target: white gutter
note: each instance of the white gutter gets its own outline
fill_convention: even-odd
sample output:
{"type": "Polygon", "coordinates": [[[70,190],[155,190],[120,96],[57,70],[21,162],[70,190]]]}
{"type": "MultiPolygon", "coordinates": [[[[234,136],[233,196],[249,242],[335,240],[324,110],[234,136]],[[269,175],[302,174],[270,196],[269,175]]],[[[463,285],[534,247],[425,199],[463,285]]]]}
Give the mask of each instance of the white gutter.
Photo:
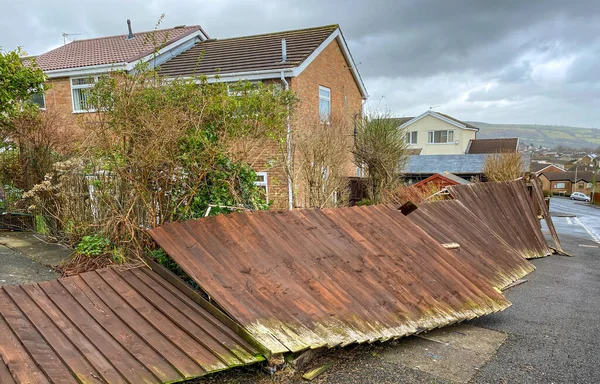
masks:
{"type": "MultiPolygon", "coordinates": [[[[291,174],[292,170],[291,167],[292,163],[291,160],[292,156],[291,137],[290,112],[289,104],[288,107],[288,112],[286,117],[287,129],[286,141],[287,151],[287,164],[288,170],[287,174],[288,178],[288,209],[291,210],[293,209],[293,197],[292,193],[293,191],[291,174]]],[[[280,78],[287,92],[289,89],[289,84],[285,78],[283,69],[280,74],[280,78]]]]}
{"type": "Polygon", "coordinates": [[[127,63],[122,63],[104,64],[100,65],[90,66],[78,68],[74,68],[54,70],[44,71],[46,75],[50,78],[66,77],[70,77],[92,75],[102,73],[107,73],[112,71],[121,70],[125,70],[127,63]]]}

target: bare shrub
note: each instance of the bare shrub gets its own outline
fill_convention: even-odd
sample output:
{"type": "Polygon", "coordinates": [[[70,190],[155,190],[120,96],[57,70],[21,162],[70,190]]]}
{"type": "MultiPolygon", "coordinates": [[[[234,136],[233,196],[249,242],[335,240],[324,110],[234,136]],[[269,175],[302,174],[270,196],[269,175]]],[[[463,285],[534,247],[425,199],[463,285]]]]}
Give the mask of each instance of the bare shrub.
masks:
{"type": "Polygon", "coordinates": [[[399,206],[400,206],[410,201],[416,204],[444,200],[447,198],[445,195],[438,193],[444,188],[440,188],[437,184],[429,183],[424,185],[418,186],[413,185],[409,186],[401,185],[390,191],[387,191],[385,197],[385,202],[399,206]]]}
{"type": "Polygon", "coordinates": [[[295,166],[296,175],[295,180],[305,207],[329,207],[341,205],[348,199],[348,179],[346,175],[346,167],[349,163],[352,145],[351,128],[343,117],[331,116],[328,122],[321,121],[318,116],[313,119],[305,120],[294,133],[293,150],[296,155],[295,166]]]}
{"type": "Polygon", "coordinates": [[[355,157],[356,166],[364,169],[367,176],[367,191],[370,201],[376,204],[384,201],[387,192],[395,189],[401,180],[399,174],[408,157],[408,145],[406,141],[406,130],[399,127],[395,119],[390,118],[389,114],[376,114],[362,118],[357,122],[356,139],[353,152],[355,157]]]}
{"type": "MultiPolygon", "coordinates": [[[[107,239],[110,245],[101,249],[115,261],[122,261],[138,255],[154,245],[145,230],[170,221],[178,221],[203,216],[210,204],[220,206],[240,206],[246,209],[264,209],[268,207],[254,181],[257,174],[242,160],[253,144],[268,142],[280,143],[285,136],[285,121],[293,98],[291,93],[279,91],[273,87],[240,82],[233,86],[222,83],[209,83],[205,77],[172,80],[163,78],[152,70],[140,67],[133,74],[118,73],[100,79],[88,93],[89,108],[100,111],[83,121],[87,135],[80,149],[80,155],[69,167],[55,170],[42,184],[33,188],[28,195],[44,213],[55,222],[51,227],[60,236],[66,237],[70,243],[77,243],[88,234],[100,239],[107,239]]],[[[212,215],[228,210],[217,207],[211,210],[212,215]]]]}
{"type": "Polygon", "coordinates": [[[489,154],[486,158],[483,169],[483,173],[488,181],[497,182],[502,182],[511,181],[523,176],[524,171],[526,168],[522,155],[518,153],[507,152],[505,153],[489,154]]]}
{"type": "Polygon", "coordinates": [[[71,136],[65,128],[64,118],[57,111],[47,111],[41,112],[33,110],[27,110],[13,118],[11,130],[5,133],[7,139],[15,143],[15,148],[18,153],[20,161],[18,170],[19,174],[12,175],[17,187],[27,190],[43,180],[45,175],[52,170],[52,164],[73,151],[71,136]]]}

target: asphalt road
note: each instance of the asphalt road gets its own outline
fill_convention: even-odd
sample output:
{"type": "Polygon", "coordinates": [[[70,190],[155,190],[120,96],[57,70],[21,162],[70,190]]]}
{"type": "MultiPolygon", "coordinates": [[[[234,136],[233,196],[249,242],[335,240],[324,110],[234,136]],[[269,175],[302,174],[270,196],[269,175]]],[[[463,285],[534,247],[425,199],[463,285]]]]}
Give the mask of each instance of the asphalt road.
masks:
{"type": "Polygon", "coordinates": [[[585,238],[585,236],[578,231],[582,229],[591,237],[594,242],[600,243],[600,206],[595,206],[588,203],[573,201],[566,198],[552,198],[550,204],[550,209],[553,215],[553,220],[558,232],[560,233],[580,235],[585,238]],[[574,227],[568,227],[572,225],[578,226],[582,228],[574,227]],[[560,217],[566,214],[567,217],[560,217]],[[568,217],[573,214],[575,217],[568,217]],[[558,226],[562,227],[559,230],[558,226]]]}
{"type": "Polygon", "coordinates": [[[473,382],[482,383],[597,383],[600,379],[600,245],[597,241],[600,229],[600,209],[575,203],[566,199],[552,198],[551,211],[563,248],[575,257],[553,256],[532,261],[538,269],[526,277],[528,282],[506,292],[508,299],[513,303],[512,307],[503,312],[471,321],[470,324],[508,333],[507,341],[498,350],[495,357],[481,369],[473,382]]]}

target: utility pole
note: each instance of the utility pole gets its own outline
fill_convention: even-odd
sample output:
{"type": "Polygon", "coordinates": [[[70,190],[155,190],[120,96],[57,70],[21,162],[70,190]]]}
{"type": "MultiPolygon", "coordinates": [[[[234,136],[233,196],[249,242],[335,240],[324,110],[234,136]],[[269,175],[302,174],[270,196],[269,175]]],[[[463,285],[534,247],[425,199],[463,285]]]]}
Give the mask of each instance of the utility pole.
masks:
{"type": "MultiPolygon", "coordinates": [[[[575,186],[578,186],[577,185],[578,181],[577,182],[578,166],[579,164],[576,165],[575,176],[574,180],[575,186]]],[[[577,188],[578,187],[575,187],[575,191],[577,191],[577,188]]],[[[572,192],[570,193],[573,193],[573,189],[572,187],[572,192]]]]}

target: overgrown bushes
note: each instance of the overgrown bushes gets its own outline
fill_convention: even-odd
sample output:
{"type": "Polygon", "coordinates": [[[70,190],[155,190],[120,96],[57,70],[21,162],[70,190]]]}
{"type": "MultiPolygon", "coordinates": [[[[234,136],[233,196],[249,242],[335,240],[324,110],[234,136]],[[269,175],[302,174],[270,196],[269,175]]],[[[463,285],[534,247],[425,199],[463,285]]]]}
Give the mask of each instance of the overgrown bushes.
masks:
{"type": "MultiPolygon", "coordinates": [[[[32,200],[34,209],[50,219],[50,232],[77,246],[81,253],[91,253],[86,245],[92,235],[107,240],[111,246],[102,247],[102,253],[119,260],[146,252],[151,245],[146,229],[165,223],[203,216],[210,204],[221,206],[238,206],[254,210],[268,208],[260,191],[254,184],[256,173],[243,161],[252,145],[262,145],[266,142],[285,143],[285,120],[295,100],[290,93],[274,87],[245,83],[230,84],[209,82],[203,77],[187,79],[167,80],[151,69],[139,68],[131,74],[117,73],[99,79],[87,96],[88,108],[103,112],[91,114],[84,122],[88,136],[75,157],[56,165],[43,182],[33,187],[26,196],[32,200]]],[[[211,210],[212,215],[223,211],[218,207],[211,210]]],[[[93,242],[94,250],[101,244],[93,242]]]]}

